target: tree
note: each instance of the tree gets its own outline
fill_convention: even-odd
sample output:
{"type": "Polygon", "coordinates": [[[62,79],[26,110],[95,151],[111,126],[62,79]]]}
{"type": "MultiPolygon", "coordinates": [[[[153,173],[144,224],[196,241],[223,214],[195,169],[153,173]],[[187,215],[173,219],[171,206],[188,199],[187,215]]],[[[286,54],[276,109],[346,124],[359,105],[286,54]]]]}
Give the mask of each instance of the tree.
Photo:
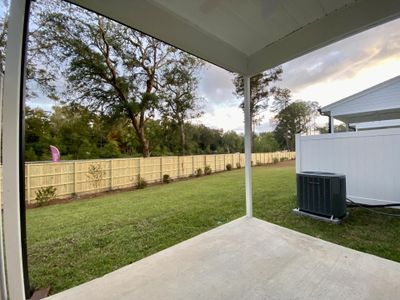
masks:
{"type": "MultiPolygon", "coordinates": [[[[321,126],[317,126],[316,129],[320,134],[324,134],[329,133],[329,125],[327,122],[325,125],[321,126]]],[[[337,124],[339,125],[334,125],[334,132],[344,132],[348,131],[347,126],[344,124],[337,124]]]]}
{"type": "Polygon", "coordinates": [[[5,15],[0,18],[0,70],[1,74],[4,74],[5,68],[5,52],[7,40],[8,19],[8,17],[9,16],[5,15]]]}
{"type": "Polygon", "coordinates": [[[51,134],[50,117],[48,113],[43,110],[38,108],[32,110],[28,105],[25,109],[25,147],[26,159],[31,161],[36,160],[45,160],[50,158],[49,147],[53,140],[51,134]]]}
{"type": "Polygon", "coordinates": [[[169,67],[165,68],[163,75],[163,87],[162,92],[163,104],[161,107],[161,111],[164,118],[169,119],[177,125],[180,136],[180,151],[182,155],[185,155],[185,121],[191,119],[200,117],[203,113],[200,109],[200,98],[196,95],[198,84],[197,73],[204,64],[201,60],[193,56],[181,52],[178,62],[169,67]]]}
{"type": "MultiPolygon", "coordinates": [[[[99,158],[99,148],[102,148],[107,142],[105,138],[107,134],[107,130],[102,128],[104,123],[99,116],[90,111],[85,107],[77,104],[53,108],[54,112],[50,115],[50,126],[52,133],[54,145],[58,147],[61,153],[62,159],[80,159],[99,158]]],[[[47,145],[48,150],[49,145],[47,145]]]]}
{"type": "Polygon", "coordinates": [[[316,118],[320,115],[319,111],[320,107],[319,103],[315,101],[311,101],[313,102],[308,102],[309,104],[311,116],[310,121],[308,125],[308,133],[310,134],[314,134],[318,129],[318,127],[316,123],[316,118]]]}
{"type": "Polygon", "coordinates": [[[259,153],[268,152],[274,152],[279,150],[279,145],[274,136],[272,132],[263,132],[256,136],[254,140],[254,151],[259,153]]]}
{"type": "MultiPolygon", "coordinates": [[[[39,63],[37,55],[39,51],[39,49],[35,43],[34,31],[28,32],[28,45],[26,69],[26,97],[28,101],[37,96],[39,96],[35,90],[39,89],[50,97],[54,97],[54,87],[52,83],[54,79],[54,74],[48,71],[45,65],[39,63]]],[[[0,77],[4,76],[5,71],[6,49],[8,34],[8,9],[5,9],[0,17],[0,77]]],[[[4,3],[4,7],[8,7],[8,3],[4,3]]]]}
{"type": "Polygon", "coordinates": [[[291,100],[291,91],[287,88],[281,88],[277,87],[273,89],[274,98],[273,99],[271,110],[272,112],[277,113],[281,111],[286,108],[290,104],[291,100]]]}
{"type": "Polygon", "coordinates": [[[295,151],[295,135],[299,133],[303,133],[307,131],[310,121],[311,121],[313,112],[312,107],[312,102],[297,101],[290,104],[276,115],[275,118],[277,124],[274,133],[275,138],[280,145],[282,147],[290,151],[295,151]]]}
{"type": "Polygon", "coordinates": [[[72,11],[68,3],[63,3],[56,9],[40,11],[37,24],[36,37],[39,41],[42,57],[55,65],[63,67],[63,73],[67,80],[67,89],[63,96],[68,103],[79,103],[89,108],[94,112],[99,112],[118,117],[126,117],[131,123],[142,149],[142,153],[144,157],[150,156],[150,145],[145,133],[146,120],[154,116],[156,110],[159,106],[158,98],[159,80],[162,70],[176,61],[176,55],[179,51],[159,41],[106,18],[76,7],[72,11]]]}
{"type": "MultiPolygon", "coordinates": [[[[251,126],[251,132],[254,133],[255,126],[260,124],[264,117],[264,113],[267,111],[269,103],[269,98],[274,95],[277,88],[271,85],[278,80],[281,80],[281,76],[283,71],[280,66],[262,73],[258,74],[250,78],[250,104],[251,126]]],[[[235,96],[244,98],[244,83],[243,76],[239,75],[236,75],[233,81],[235,88],[235,96]]],[[[239,106],[244,110],[244,100],[239,106]]],[[[254,134],[253,137],[254,140],[254,134]]]]}
{"type": "Polygon", "coordinates": [[[222,138],[222,142],[224,150],[224,153],[229,153],[242,152],[243,150],[244,141],[243,136],[242,136],[238,134],[234,131],[228,131],[223,134],[222,138]]]}

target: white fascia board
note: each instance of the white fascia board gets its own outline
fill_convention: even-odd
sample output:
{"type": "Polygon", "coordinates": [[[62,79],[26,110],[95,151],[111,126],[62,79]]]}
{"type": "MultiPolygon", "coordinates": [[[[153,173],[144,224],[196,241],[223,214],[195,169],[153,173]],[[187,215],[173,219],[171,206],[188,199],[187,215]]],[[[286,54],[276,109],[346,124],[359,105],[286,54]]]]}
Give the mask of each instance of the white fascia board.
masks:
{"type": "Polygon", "coordinates": [[[82,0],[68,0],[72,3],[112,19],[183,50],[229,71],[243,74],[247,73],[247,68],[248,56],[227,43],[219,39],[210,33],[204,31],[187,21],[152,2],[143,0],[139,1],[124,0],[104,1],[82,0]]]}
{"type": "Polygon", "coordinates": [[[400,76],[399,76],[392,78],[383,82],[366,89],[359,92],[355,94],[349,96],[330,104],[323,107],[321,109],[322,112],[332,111],[333,108],[337,107],[346,103],[362,97],[373,92],[384,89],[395,84],[399,84],[400,82],[400,76]]]}
{"type": "Polygon", "coordinates": [[[253,75],[281,64],[300,56],[344,38],[396,18],[400,16],[400,4],[399,0],[361,0],[337,10],[326,16],[308,25],[269,45],[249,57],[248,75],[253,75]]]}

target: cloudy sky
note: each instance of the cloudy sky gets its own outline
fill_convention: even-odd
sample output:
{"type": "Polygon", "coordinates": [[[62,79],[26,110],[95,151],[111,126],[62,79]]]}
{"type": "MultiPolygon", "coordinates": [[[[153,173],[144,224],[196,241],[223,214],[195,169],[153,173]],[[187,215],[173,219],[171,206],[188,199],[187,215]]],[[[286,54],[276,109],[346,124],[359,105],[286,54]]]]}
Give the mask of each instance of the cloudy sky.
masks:
{"type": "MultiPolygon", "coordinates": [[[[283,79],[277,85],[290,89],[295,99],[319,102],[323,106],[396,76],[400,75],[400,19],[398,19],[343,40],[283,64],[283,79]]],[[[213,127],[229,130],[243,131],[243,113],[238,107],[241,99],[236,99],[233,93],[232,74],[216,66],[208,65],[202,76],[199,88],[199,93],[205,100],[204,109],[206,113],[197,121],[213,127]]],[[[258,127],[258,131],[273,130],[271,122],[272,114],[267,112],[262,124],[258,127]]],[[[326,120],[321,117],[318,122],[322,123],[326,120]]]]}
{"type": "MultiPolygon", "coordinates": [[[[396,76],[400,75],[400,19],[398,19],[343,40],[283,64],[283,80],[277,83],[280,87],[287,88],[291,90],[295,100],[317,101],[323,106],[396,76]]],[[[234,87],[232,83],[233,74],[213,65],[208,64],[202,74],[199,86],[199,94],[204,99],[203,108],[205,114],[199,119],[193,121],[215,128],[243,132],[243,113],[239,106],[240,100],[233,95],[234,87]]],[[[263,122],[256,130],[259,132],[273,130],[272,120],[273,116],[270,112],[266,112],[263,122]]],[[[31,106],[39,106],[50,111],[54,103],[50,100],[41,98],[28,103],[31,106]]],[[[323,116],[316,120],[321,124],[327,122],[323,116]]],[[[4,12],[4,0],[0,4],[0,12],[4,12]]]]}

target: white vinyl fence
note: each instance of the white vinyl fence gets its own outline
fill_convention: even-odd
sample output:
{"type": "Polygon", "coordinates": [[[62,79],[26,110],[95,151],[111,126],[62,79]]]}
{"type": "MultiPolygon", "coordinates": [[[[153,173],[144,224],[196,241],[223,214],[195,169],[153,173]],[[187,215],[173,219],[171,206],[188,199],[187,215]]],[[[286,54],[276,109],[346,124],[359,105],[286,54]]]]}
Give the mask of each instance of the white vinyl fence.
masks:
{"type": "Polygon", "coordinates": [[[322,171],[340,173],[346,175],[347,191],[347,197],[354,201],[370,204],[380,204],[397,202],[400,203],[400,128],[394,128],[390,129],[386,129],[318,135],[314,136],[296,136],[296,172],[309,171],[322,171]]]}

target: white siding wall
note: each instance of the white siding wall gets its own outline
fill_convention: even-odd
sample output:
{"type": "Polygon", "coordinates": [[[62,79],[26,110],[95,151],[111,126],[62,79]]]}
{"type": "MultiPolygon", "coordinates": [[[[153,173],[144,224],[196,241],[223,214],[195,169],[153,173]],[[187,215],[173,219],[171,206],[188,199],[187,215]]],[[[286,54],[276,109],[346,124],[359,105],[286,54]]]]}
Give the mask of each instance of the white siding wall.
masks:
{"type": "Polygon", "coordinates": [[[378,110],[383,110],[394,109],[399,108],[400,92],[400,77],[394,81],[390,81],[391,84],[383,85],[375,90],[367,90],[358,94],[349,97],[349,101],[345,101],[332,108],[331,111],[332,115],[341,115],[352,114],[362,112],[368,112],[378,110]]]}
{"type": "Polygon", "coordinates": [[[384,203],[400,202],[400,128],[387,129],[319,135],[315,136],[296,136],[296,172],[309,171],[324,171],[346,174],[347,190],[347,196],[354,201],[373,204],[384,203]]]}

